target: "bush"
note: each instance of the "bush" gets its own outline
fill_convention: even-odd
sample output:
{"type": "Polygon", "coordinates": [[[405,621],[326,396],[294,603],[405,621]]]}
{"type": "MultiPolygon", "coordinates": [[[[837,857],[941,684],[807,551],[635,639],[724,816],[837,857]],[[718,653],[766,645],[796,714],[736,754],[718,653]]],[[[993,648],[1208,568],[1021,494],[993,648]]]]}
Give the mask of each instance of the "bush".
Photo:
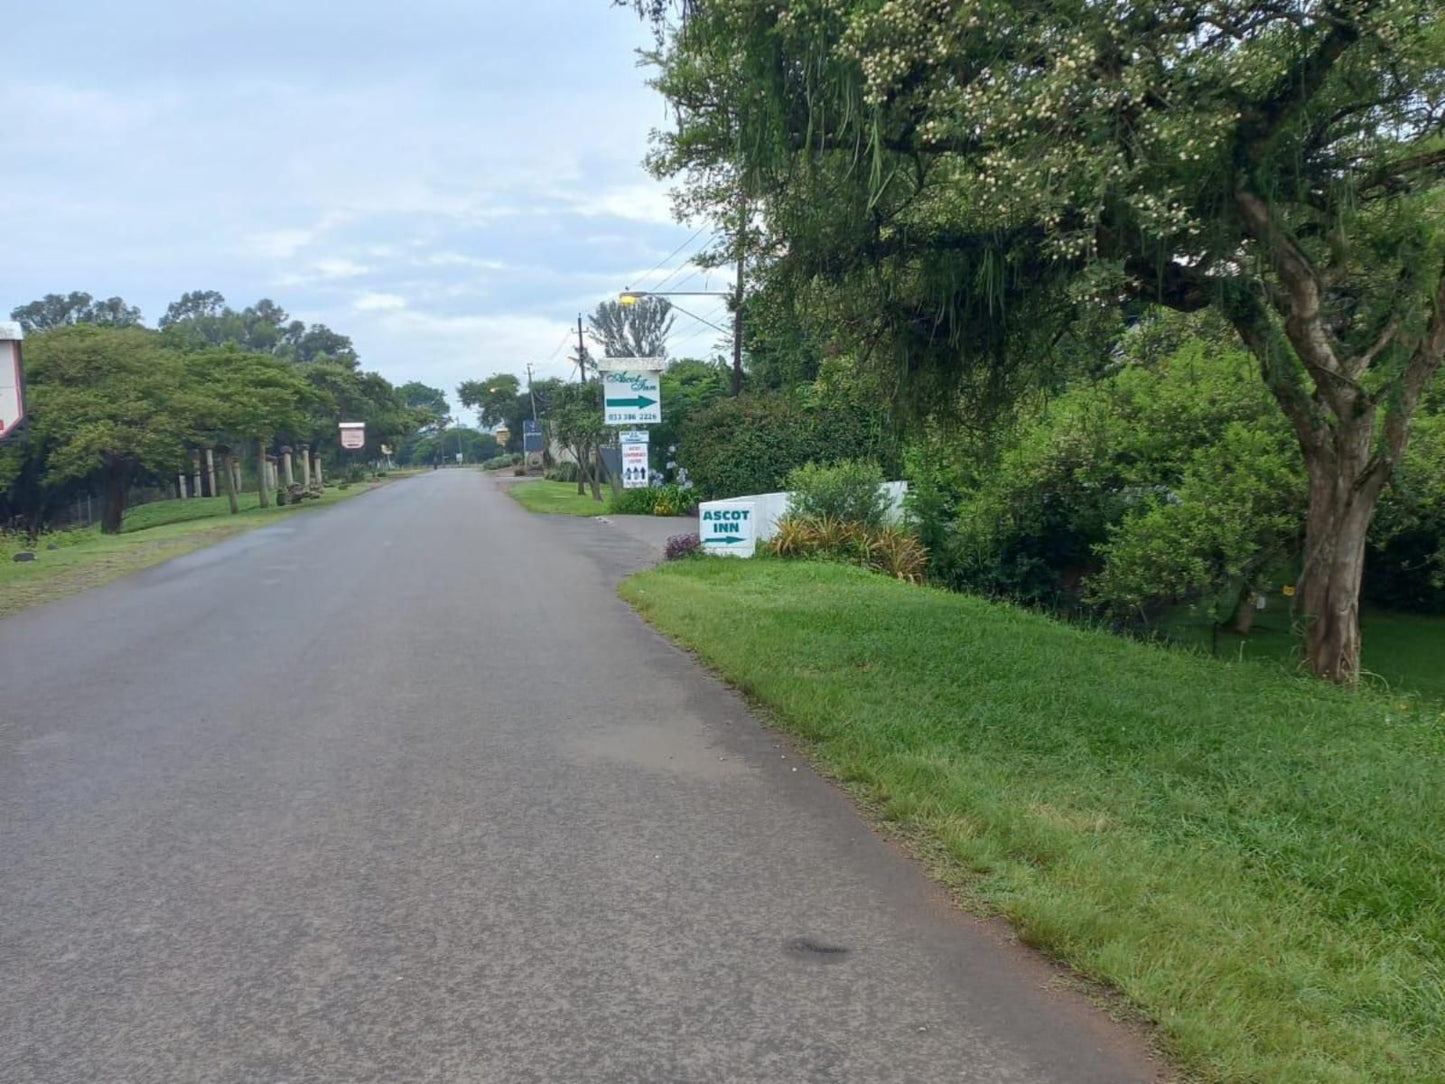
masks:
{"type": "Polygon", "coordinates": [[[626,489],[613,497],[610,506],[610,512],[622,515],[653,515],[655,500],[652,489],[641,488],[639,489],[626,489]]]}
{"type": "Polygon", "coordinates": [[[513,466],[513,461],[512,456],[503,454],[484,461],[482,464],[483,469],[489,471],[501,470],[513,466]]]}
{"type": "Polygon", "coordinates": [[[668,516],[684,515],[695,509],[696,501],[691,488],[668,485],[658,487],[624,490],[611,501],[610,512],[622,515],[645,515],[668,516]]]}
{"type": "Polygon", "coordinates": [[[882,528],[890,505],[882,488],[884,480],[881,470],[876,463],[861,461],[842,461],[831,467],[809,463],[790,472],[785,482],[790,493],[789,514],[808,519],[833,518],[874,528],[882,528]]]}
{"type": "Polygon", "coordinates": [[[780,522],[769,548],[774,555],[785,558],[811,558],[840,561],[861,566],[907,582],[918,584],[924,582],[929,562],[928,552],[915,535],[898,526],[871,527],[862,523],[825,515],[816,517],[790,515],[780,522]]]}
{"type": "Polygon", "coordinates": [[[696,510],[697,503],[694,492],[691,487],[685,487],[674,484],[670,484],[647,491],[653,495],[653,506],[651,514],[659,516],[677,516],[686,515],[696,510]]]}
{"type": "Polygon", "coordinates": [[[669,537],[666,543],[664,553],[665,559],[670,561],[698,555],[701,551],[701,544],[700,537],[696,534],[683,534],[669,537]]]}
{"type": "Polygon", "coordinates": [[[847,459],[873,459],[889,472],[897,468],[896,451],[879,413],[846,401],[827,400],[820,403],[810,387],[787,394],[750,395],[716,400],[684,422],[676,459],[687,471],[701,499],[716,499],[782,490],[789,471],[810,462],[826,466],[847,459]]]}
{"type": "Polygon", "coordinates": [[[365,469],[361,464],[352,462],[347,465],[343,476],[345,481],[352,484],[362,483],[365,479],[365,469]]]}
{"type": "Polygon", "coordinates": [[[577,463],[570,461],[556,464],[545,472],[546,480],[557,482],[574,483],[578,480],[579,470],[577,463]]]}

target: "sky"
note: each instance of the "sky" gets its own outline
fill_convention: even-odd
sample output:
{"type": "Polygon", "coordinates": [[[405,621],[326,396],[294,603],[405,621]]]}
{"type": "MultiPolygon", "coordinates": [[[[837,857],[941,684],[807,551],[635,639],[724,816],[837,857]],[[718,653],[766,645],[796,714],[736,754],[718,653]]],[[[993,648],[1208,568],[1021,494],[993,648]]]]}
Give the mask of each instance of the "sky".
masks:
{"type": "MultiPolygon", "coordinates": [[[[64,5],[15,3],[6,14],[7,51],[0,65],[0,307],[5,311],[48,293],[81,290],[139,305],[149,325],[185,290],[218,289],[236,309],[268,296],[306,322],[322,322],[353,338],[364,364],[398,384],[415,379],[444,389],[454,401],[458,382],[535,365],[538,376],[568,376],[577,315],[621,290],[665,282],[687,289],[726,289],[727,279],[686,265],[712,227],[674,222],[667,188],[641,168],[650,130],[670,123],[663,102],[646,84],[635,53],[651,39],[635,16],[602,0],[348,0],[73,1],[64,5]]],[[[670,347],[673,354],[707,354],[718,333],[679,315],[670,347]]],[[[704,298],[698,316],[718,314],[723,303],[704,298]]]]}

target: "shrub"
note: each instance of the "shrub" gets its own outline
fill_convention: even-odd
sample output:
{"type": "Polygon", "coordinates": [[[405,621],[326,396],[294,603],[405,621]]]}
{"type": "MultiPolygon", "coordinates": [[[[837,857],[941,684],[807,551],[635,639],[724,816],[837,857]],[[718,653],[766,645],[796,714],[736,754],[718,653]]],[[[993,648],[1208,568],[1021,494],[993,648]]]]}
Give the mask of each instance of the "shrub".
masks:
{"type": "Polygon", "coordinates": [[[489,471],[501,470],[509,467],[513,465],[513,461],[512,456],[504,454],[487,460],[482,463],[483,469],[489,471]]]}
{"type": "Polygon", "coordinates": [[[856,564],[910,583],[923,583],[928,567],[928,551],[914,534],[903,528],[895,526],[874,527],[829,516],[814,517],[790,516],[780,522],[769,547],[772,553],[783,558],[815,558],[856,564]]]}
{"type": "Polygon", "coordinates": [[[626,489],[612,498],[609,511],[621,515],[653,515],[655,500],[653,489],[640,488],[642,489],[626,489]]]}
{"type": "Polygon", "coordinates": [[[696,556],[701,552],[701,542],[698,534],[685,534],[668,537],[665,547],[664,554],[666,560],[677,560],[682,558],[696,556]]]}
{"type": "Polygon", "coordinates": [[[896,453],[877,414],[853,403],[830,400],[820,404],[802,390],[795,394],[746,395],[717,400],[684,421],[676,459],[685,468],[702,499],[715,499],[781,490],[791,469],[810,462],[827,465],[849,458],[876,459],[889,471],[897,466],[896,453]]]}
{"type": "Polygon", "coordinates": [[[546,471],[545,476],[546,480],[557,482],[574,483],[578,480],[579,471],[577,463],[570,461],[558,463],[546,471]]]}
{"type": "Polygon", "coordinates": [[[670,484],[647,491],[653,495],[653,506],[651,514],[659,516],[677,516],[689,514],[696,509],[696,501],[692,488],[670,484]]]}
{"type": "Polygon", "coordinates": [[[843,461],[831,466],[821,466],[811,462],[788,473],[786,484],[791,493],[789,514],[811,519],[832,518],[877,529],[883,526],[888,510],[888,499],[882,487],[884,480],[881,470],[876,463],[861,461],[843,461]]]}

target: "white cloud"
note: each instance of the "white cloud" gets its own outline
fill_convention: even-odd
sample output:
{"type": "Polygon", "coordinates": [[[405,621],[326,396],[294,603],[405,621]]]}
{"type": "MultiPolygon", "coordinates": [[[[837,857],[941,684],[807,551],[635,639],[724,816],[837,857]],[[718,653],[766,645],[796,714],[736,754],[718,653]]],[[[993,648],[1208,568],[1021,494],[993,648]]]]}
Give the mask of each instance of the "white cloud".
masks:
{"type": "Polygon", "coordinates": [[[333,257],[319,260],[314,263],[313,267],[317,275],[324,279],[336,279],[357,277],[370,273],[374,268],[349,259],[333,257]]]}
{"type": "Polygon", "coordinates": [[[352,307],[359,312],[376,312],[401,310],[407,307],[406,299],[396,294],[380,292],[367,292],[358,296],[352,303],[352,307]]]}

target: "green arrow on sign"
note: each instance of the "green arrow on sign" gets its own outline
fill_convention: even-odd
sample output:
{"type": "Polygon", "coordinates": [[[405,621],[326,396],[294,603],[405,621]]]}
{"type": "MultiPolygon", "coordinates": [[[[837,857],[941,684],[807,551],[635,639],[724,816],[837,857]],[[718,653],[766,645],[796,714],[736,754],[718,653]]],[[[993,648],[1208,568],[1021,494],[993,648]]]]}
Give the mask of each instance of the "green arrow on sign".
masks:
{"type": "Polygon", "coordinates": [[[605,400],[607,407],[643,409],[655,405],[656,401],[640,395],[630,399],[615,399],[609,398],[605,400]]]}
{"type": "Polygon", "coordinates": [[[736,536],[715,536],[704,540],[706,544],[723,544],[727,545],[734,544],[746,544],[747,540],[736,536]]]}

